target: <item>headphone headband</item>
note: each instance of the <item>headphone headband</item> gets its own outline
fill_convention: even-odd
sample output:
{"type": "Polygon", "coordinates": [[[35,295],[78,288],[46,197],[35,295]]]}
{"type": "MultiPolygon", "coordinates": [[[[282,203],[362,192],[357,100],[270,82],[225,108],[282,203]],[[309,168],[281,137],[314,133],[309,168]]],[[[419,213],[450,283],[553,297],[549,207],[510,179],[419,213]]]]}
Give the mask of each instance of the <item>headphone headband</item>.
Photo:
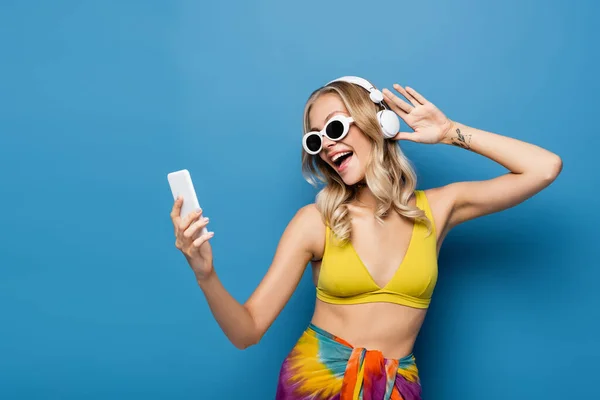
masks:
{"type": "Polygon", "coordinates": [[[327,83],[327,85],[334,82],[341,81],[350,83],[355,84],[362,87],[369,92],[372,101],[377,104],[381,104],[383,101],[383,95],[375,86],[365,79],[357,76],[345,76],[338,78],[327,83]]]}

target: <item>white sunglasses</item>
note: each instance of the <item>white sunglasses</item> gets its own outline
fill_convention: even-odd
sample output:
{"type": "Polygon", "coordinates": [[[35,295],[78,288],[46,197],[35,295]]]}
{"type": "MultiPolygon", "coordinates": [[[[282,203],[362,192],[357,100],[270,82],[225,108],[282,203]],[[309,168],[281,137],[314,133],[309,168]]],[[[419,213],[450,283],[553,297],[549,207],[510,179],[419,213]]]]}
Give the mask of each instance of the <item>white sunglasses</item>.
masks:
{"type": "Polygon", "coordinates": [[[350,124],[354,122],[353,118],[343,115],[338,114],[329,119],[321,131],[311,131],[306,133],[303,137],[303,145],[304,149],[308,154],[315,155],[321,151],[323,142],[322,137],[324,136],[333,141],[338,141],[344,138],[349,133],[350,124]]]}

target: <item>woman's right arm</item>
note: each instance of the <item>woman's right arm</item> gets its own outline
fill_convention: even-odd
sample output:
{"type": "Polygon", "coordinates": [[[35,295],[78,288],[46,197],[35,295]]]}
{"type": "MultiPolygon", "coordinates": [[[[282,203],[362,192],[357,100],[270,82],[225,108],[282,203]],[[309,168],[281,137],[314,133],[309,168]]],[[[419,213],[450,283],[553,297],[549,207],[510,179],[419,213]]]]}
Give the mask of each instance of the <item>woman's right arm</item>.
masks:
{"type": "Polygon", "coordinates": [[[237,348],[243,349],[259,342],[262,337],[288,301],[298,284],[309,261],[315,257],[319,257],[323,250],[325,229],[318,211],[314,205],[305,206],[298,211],[286,228],[281,238],[271,265],[263,279],[245,304],[241,304],[231,296],[221,283],[213,267],[212,251],[208,242],[212,234],[203,235],[198,238],[196,234],[209,222],[201,218],[201,211],[192,214],[187,218],[182,219],[178,217],[182,201],[176,200],[171,216],[175,225],[176,245],[184,254],[195,274],[197,281],[207,300],[212,313],[225,334],[237,348]]]}

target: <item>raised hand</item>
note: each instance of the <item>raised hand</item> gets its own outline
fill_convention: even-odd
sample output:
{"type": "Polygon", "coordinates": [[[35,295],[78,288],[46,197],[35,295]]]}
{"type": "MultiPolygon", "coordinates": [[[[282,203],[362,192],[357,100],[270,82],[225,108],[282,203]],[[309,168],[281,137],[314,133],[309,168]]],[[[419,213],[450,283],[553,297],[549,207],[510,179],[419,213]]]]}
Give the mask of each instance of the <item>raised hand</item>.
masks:
{"type": "Polygon", "coordinates": [[[387,89],[383,89],[384,99],[394,112],[404,120],[408,126],[412,128],[415,132],[400,132],[393,138],[396,140],[407,140],[420,143],[435,144],[441,142],[453,127],[454,123],[449,119],[432,103],[428,101],[414,89],[408,87],[404,88],[397,84],[393,84],[394,89],[407,99],[410,104],[403,100],[387,89]]]}
{"type": "Polygon", "coordinates": [[[210,275],[213,270],[213,257],[209,239],[213,237],[214,233],[210,232],[199,236],[199,234],[202,230],[209,222],[208,218],[202,217],[202,210],[197,210],[182,218],[180,216],[183,199],[180,197],[175,201],[170,215],[175,229],[175,245],[185,256],[197,279],[203,279],[210,275]]]}

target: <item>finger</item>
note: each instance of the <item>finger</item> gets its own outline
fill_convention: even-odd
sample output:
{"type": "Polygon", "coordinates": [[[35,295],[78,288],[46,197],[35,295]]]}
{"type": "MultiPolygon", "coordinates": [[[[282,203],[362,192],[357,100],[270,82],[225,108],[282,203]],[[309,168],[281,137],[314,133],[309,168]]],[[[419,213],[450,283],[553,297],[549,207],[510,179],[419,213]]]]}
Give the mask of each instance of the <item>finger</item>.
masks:
{"type": "Polygon", "coordinates": [[[199,218],[202,214],[202,209],[198,209],[192,212],[190,212],[186,217],[182,218],[179,224],[179,228],[181,231],[185,231],[189,227],[192,222],[199,218]]]}
{"type": "Polygon", "coordinates": [[[406,91],[421,104],[423,105],[427,103],[427,100],[419,93],[414,89],[410,87],[406,87],[406,91]]]}
{"type": "Polygon", "coordinates": [[[414,106],[420,105],[420,104],[414,97],[398,84],[394,84],[393,87],[401,94],[412,103],[413,107],[414,106]]]}
{"type": "Polygon", "coordinates": [[[383,89],[382,93],[383,93],[385,98],[389,99],[388,104],[393,107],[394,106],[405,113],[410,113],[413,107],[404,101],[387,89],[383,89]]]}
{"type": "Polygon", "coordinates": [[[400,132],[395,136],[394,135],[393,140],[405,140],[414,142],[418,142],[418,138],[417,135],[413,132],[400,132]]]}
{"type": "Polygon", "coordinates": [[[180,195],[175,201],[171,211],[170,216],[173,221],[173,222],[180,217],[181,210],[183,202],[183,199],[180,195]]]}
{"type": "Polygon", "coordinates": [[[196,221],[187,228],[184,232],[184,237],[189,238],[194,237],[197,233],[200,230],[208,224],[209,220],[208,218],[204,217],[196,221]]]}
{"type": "Polygon", "coordinates": [[[195,247],[199,247],[207,241],[214,236],[214,232],[207,232],[207,233],[202,235],[193,242],[193,244],[195,247]]]}
{"type": "Polygon", "coordinates": [[[385,94],[384,95],[384,100],[389,107],[396,113],[404,119],[408,114],[408,113],[401,109],[393,103],[393,101],[390,97],[385,94]]]}

